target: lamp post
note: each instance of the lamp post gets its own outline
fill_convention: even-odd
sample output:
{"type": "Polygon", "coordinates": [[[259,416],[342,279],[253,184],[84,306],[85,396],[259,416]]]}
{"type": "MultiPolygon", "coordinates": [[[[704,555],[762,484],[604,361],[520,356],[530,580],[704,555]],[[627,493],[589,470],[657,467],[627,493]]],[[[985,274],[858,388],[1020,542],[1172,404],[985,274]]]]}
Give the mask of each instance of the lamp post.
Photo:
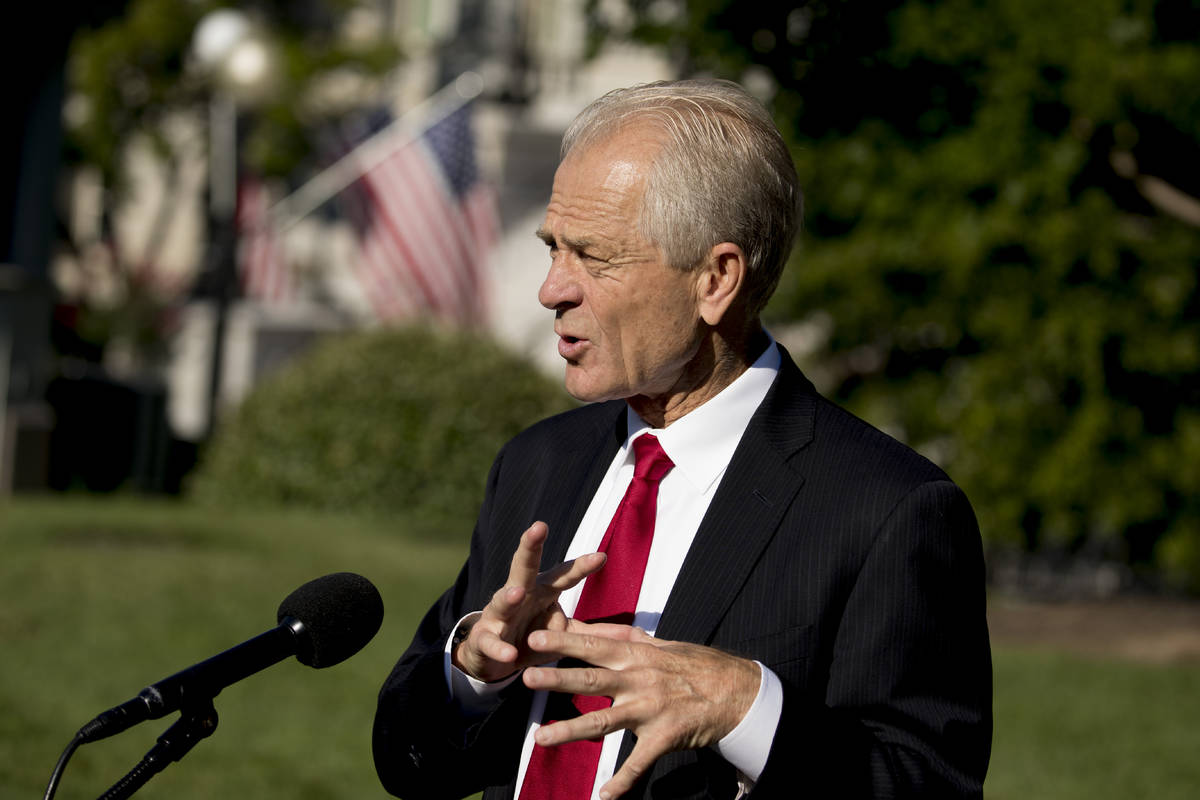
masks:
{"type": "Polygon", "coordinates": [[[214,321],[209,379],[206,429],[210,438],[215,428],[229,310],[237,290],[236,256],[237,252],[238,137],[239,107],[248,107],[262,100],[271,89],[274,66],[270,47],[259,28],[242,12],[227,8],[214,11],[200,20],[193,37],[192,53],[198,69],[209,84],[210,94],[208,121],[209,145],[208,179],[210,234],[205,268],[206,288],[214,302],[214,321]]]}

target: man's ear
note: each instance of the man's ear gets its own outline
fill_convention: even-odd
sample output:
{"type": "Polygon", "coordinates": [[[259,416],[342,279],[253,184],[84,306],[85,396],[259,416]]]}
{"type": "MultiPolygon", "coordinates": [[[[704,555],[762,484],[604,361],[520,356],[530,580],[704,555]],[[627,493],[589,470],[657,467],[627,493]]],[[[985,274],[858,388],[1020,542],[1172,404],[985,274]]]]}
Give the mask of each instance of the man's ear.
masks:
{"type": "Polygon", "coordinates": [[[715,327],[726,317],[730,309],[744,292],[747,278],[747,262],[745,254],[739,246],[730,242],[722,242],[712,247],[704,262],[698,270],[699,278],[698,292],[700,316],[708,325],[715,327]]]}

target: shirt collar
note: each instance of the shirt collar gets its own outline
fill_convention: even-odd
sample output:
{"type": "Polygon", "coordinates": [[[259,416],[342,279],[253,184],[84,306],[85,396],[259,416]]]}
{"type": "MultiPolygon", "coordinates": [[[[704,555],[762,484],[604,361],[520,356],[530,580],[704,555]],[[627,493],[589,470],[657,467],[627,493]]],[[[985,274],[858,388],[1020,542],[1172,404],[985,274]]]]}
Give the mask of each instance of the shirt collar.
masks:
{"type": "Polygon", "coordinates": [[[705,493],[724,472],[752,416],[765,397],[780,368],[781,356],[774,340],[768,333],[769,344],[752,366],[715,396],[664,429],[653,429],[627,407],[626,460],[632,459],[629,445],[637,436],[648,432],[656,436],[677,470],[701,493],[705,493]]]}

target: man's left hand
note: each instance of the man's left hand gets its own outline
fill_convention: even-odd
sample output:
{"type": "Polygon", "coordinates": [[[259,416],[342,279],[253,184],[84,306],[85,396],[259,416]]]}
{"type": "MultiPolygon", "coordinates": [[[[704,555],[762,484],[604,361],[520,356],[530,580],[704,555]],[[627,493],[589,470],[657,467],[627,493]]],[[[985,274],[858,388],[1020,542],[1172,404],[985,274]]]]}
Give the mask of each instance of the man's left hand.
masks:
{"type": "Polygon", "coordinates": [[[754,662],[703,645],[655,639],[636,627],[599,623],[586,626],[586,632],[540,630],[529,635],[529,648],[551,657],[579,659],[592,666],[577,668],[526,668],[522,679],[530,689],[612,697],[613,706],[541,727],[536,734],[537,744],[551,746],[574,740],[595,738],[626,728],[638,735],[636,746],[619,770],[601,789],[601,798],[615,798],[627,792],[664,753],[713,745],[734,729],[752,706],[761,682],[761,671],[754,662]]]}

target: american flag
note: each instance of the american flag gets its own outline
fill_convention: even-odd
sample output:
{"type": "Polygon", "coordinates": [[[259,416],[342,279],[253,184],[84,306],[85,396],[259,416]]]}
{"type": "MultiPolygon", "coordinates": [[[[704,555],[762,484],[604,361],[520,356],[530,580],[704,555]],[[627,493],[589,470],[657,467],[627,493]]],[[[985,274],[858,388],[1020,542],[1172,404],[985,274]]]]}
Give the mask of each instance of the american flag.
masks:
{"type": "Polygon", "coordinates": [[[243,296],[271,304],[285,302],[294,299],[296,292],[294,277],[285,258],[278,231],[268,215],[271,199],[262,181],[254,176],[245,176],[239,181],[236,218],[238,231],[238,264],[243,296]]]}
{"type": "Polygon", "coordinates": [[[342,194],[340,205],[356,229],[361,250],[356,269],[374,311],[382,321],[391,321],[424,316],[475,327],[484,323],[486,312],[486,266],[488,253],[498,238],[499,226],[495,195],[477,169],[469,103],[431,125],[417,138],[397,136],[395,149],[362,173],[362,177],[342,194]]]}

